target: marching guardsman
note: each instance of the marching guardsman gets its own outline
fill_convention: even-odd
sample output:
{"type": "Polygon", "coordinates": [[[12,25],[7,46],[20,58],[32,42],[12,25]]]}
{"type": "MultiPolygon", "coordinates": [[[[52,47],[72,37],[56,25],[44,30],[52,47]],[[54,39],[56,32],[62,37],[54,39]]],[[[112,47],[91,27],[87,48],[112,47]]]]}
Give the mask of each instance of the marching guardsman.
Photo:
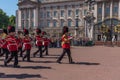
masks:
{"type": "Polygon", "coordinates": [[[26,53],[23,57],[23,61],[24,61],[26,57],[27,59],[27,61],[30,62],[30,57],[31,45],[31,41],[32,41],[30,37],[29,36],[29,31],[26,29],[24,29],[24,33],[23,44],[23,48],[25,52],[26,50],[26,53]]]}
{"type": "Polygon", "coordinates": [[[8,64],[14,57],[14,67],[20,67],[18,64],[18,47],[17,40],[15,36],[15,27],[13,26],[9,26],[8,28],[9,38],[8,36],[6,42],[7,40],[7,47],[10,53],[10,55],[5,61],[4,65],[7,66],[7,62],[8,64]]]}
{"type": "Polygon", "coordinates": [[[36,45],[38,48],[38,50],[37,51],[33,53],[33,57],[35,57],[35,55],[39,52],[40,52],[40,56],[38,57],[43,57],[42,52],[42,42],[43,40],[41,34],[41,29],[37,28],[36,30],[36,34],[37,34],[35,39],[36,41],[36,45]]]}
{"type": "Polygon", "coordinates": [[[3,41],[2,40],[2,36],[0,34],[0,54],[2,54],[2,47],[3,41]]]}
{"type": "Polygon", "coordinates": [[[3,51],[0,55],[1,56],[3,56],[5,53],[5,60],[8,58],[9,52],[7,48],[7,43],[6,38],[7,40],[8,34],[7,29],[3,29],[3,33],[1,37],[2,38],[1,43],[2,41],[1,47],[3,51]]]}
{"type": "Polygon", "coordinates": [[[61,63],[62,58],[64,57],[65,53],[67,53],[69,59],[69,63],[73,63],[72,57],[71,57],[70,44],[70,39],[68,37],[68,31],[69,31],[67,26],[64,26],[63,29],[63,34],[61,40],[62,38],[62,44],[63,52],[59,58],[58,58],[57,62],[60,63],[61,63]]]}
{"type": "Polygon", "coordinates": [[[50,40],[48,39],[46,35],[48,33],[44,32],[42,33],[44,37],[43,38],[43,44],[44,48],[42,52],[44,53],[46,50],[46,53],[44,54],[49,55],[48,53],[48,49],[50,40]]]}
{"type": "Polygon", "coordinates": [[[22,41],[21,34],[22,33],[18,32],[17,40],[18,46],[18,54],[20,51],[20,57],[23,57],[22,50],[22,43],[23,45],[22,41]]]}

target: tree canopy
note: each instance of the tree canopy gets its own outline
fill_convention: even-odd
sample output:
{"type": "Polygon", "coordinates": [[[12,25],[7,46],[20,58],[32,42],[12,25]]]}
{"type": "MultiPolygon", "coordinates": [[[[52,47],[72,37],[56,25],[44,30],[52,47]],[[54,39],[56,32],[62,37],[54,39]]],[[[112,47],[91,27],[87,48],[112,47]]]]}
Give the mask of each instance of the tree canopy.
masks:
{"type": "Polygon", "coordinates": [[[8,24],[9,25],[15,26],[15,18],[17,18],[13,15],[12,15],[9,17],[1,8],[0,10],[0,28],[7,28],[8,24]]]}

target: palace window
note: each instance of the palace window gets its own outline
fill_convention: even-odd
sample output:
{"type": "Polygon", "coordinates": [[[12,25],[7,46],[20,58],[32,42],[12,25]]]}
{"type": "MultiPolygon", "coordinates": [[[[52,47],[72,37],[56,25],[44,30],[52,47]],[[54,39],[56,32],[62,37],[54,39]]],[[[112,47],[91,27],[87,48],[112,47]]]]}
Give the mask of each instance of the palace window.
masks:
{"type": "Polygon", "coordinates": [[[72,16],[72,10],[68,10],[68,15],[69,17],[72,16]]]}
{"type": "Polygon", "coordinates": [[[34,18],[34,12],[35,11],[31,10],[31,18],[34,18]]]}
{"type": "Polygon", "coordinates": [[[26,23],[26,27],[28,30],[29,25],[29,21],[27,19],[26,23]]]}
{"type": "Polygon", "coordinates": [[[57,17],[57,11],[54,11],[54,17],[57,17]]]}
{"type": "Polygon", "coordinates": [[[119,6],[118,2],[113,2],[113,17],[117,17],[118,15],[118,10],[119,6]]]}
{"type": "Polygon", "coordinates": [[[26,10],[26,16],[28,20],[29,17],[29,10],[26,10]]]}
{"type": "Polygon", "coordinates": [[[50,27],[50,21],[48,19],[47,23],[47,27],[50,27]]]}
{"type": "Polygon", "coordinates": [[[87,15],[87,10],[85,8],[84,13],[84,15],[87,15]]]}
{"type": "Polygon", "coordinates": [[[102,3],[99,3],[98,6],[97,13],[98,15],[97,18],[98,16],[97,20],[98,22],[102,21],[102,3]]]}
{"type": "Polygon", "coordinates": [[[53,27],[57,27],[57,21],[55,21],[57,20],[53,21],[53,27]]]}
{"type": "Polygon", "coordinates": [[[63,27],[64,25],[64,20],[61,20],[61,22],[60,26],[63,27]]]}
{"type": "Polygon", "coordinates": [[[64,17],[64,10],[61,10],[61,17],[64,17]]]}
{"type": "Polygon", "coordinates": [[[68,20],[68,27],[71,27],[72,25],[72,20],[68,20]]]}
{"type": "Polygon", "coordinates": [[[79,15],[80,11],[79,9],[76,9],[76,15],[79,15]]]}
{"type": "Polygon", "coordinates": [[[31,27],[34,27],[34,23],[35,22],[31,21],[31,27]]]}
{"type": "Polygon", "coordinates": [[[43,12],[40,12],[40,18],[43,18],[44,16],[43,12]]]}
{"type": "Polygon", "coordinates": [[[111,3],[107,2],[105,4],[105,17],[110,17],[110,4],[111,3]]]}
{"type": "Polygon", "coordinates": [[[47,11],[47,18],[50,18],[50,13],[51,12],[47,11]]]}
{"type": "Polygon", "coordinates": [[[24,28],[24,20],[21,21],[22,29],[24,28]]]}

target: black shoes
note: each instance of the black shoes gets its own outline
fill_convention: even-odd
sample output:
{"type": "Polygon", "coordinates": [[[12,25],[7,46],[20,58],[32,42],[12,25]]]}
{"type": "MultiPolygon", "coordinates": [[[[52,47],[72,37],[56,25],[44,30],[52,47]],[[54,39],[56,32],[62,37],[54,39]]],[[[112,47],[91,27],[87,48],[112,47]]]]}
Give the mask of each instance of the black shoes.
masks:
{"type": "Polygon", "coordinates": [[[61,62],[57,60],[57,63],[61,64],[61,62]]]}
{"type": "Polygon", "coordinates": [[[8,67],[7,66],[7,63],[5,62],[4,61],[4,66],[8,67]]]}
{"type": "Polygon", "coordinates": [[[69,62],[69,64],[75,64],[75,62],[71,61],[73,62],[69,62]]]}
{"type": "Polygon", "coordinates": [[[12,67],[16,68],[20,68],[20,66],[19,65],[15,65],[12,67]]]}

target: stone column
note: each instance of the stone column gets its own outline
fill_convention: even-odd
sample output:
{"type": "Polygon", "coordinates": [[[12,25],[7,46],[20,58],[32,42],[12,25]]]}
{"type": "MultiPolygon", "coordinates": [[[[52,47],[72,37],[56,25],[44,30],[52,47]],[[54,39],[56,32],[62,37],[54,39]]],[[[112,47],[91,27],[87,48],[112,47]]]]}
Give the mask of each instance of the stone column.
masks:
{"type": "Polygon", "coordinates": [[[120,19],[120,0],[119,0],[119,4],[117,5],[119,5],[118,10],[118,19],[120,19]]]}
{"type": "Polygon", "coordinates": [[[21,17],[22,15],[21,14],[21,10],[18,10],[17,13],[17,27],[18,29],[22,29],[22,28],[21,19],[22,21],[21,17]]]}
{"type": "Polygon", "coordinates": [[[110,18],[112,18],[112,13],[113,15],[112,11],[114,11],[112,9],[113,5],[113,1],[111,1],[110,4],[110,18]]]}
{"type": "Polygon", "coordinates": [[[97,2],[94,6],[94,11],[93,12],[96,19],[95,18],[95,22],[97,22],[97,2]]]}
{"type": "Polygon", "coordinates": [[[34,10],[34,28],[33,26],[34,29],[38,27],[38,22],[39,24],[38,20],[39,16],[38,15],[38,11],[39,11],[37,6],[34,10]]]}
{"type": "Polygon", "coordinates": [[[105,15],[105,11],[104,13],[105,9],[105,3],[103,1],[102,8],[102,20],[103,22],[105,15]]]}

